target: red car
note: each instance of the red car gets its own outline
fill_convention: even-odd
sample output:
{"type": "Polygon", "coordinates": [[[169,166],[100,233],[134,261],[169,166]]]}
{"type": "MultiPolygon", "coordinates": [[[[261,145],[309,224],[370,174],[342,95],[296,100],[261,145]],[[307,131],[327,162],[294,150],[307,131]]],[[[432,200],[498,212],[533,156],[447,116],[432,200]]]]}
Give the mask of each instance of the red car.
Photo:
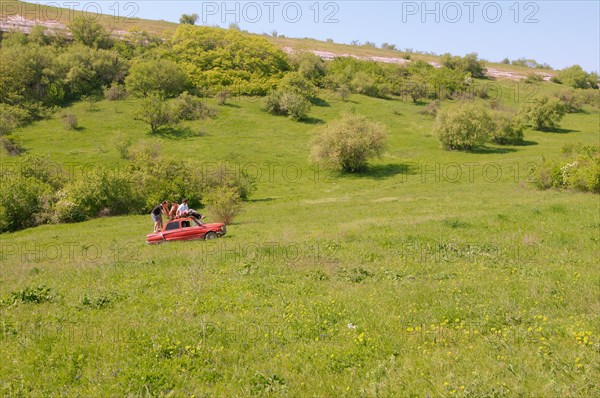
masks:
{"type": "Polygon", "coordinates": [[[200,239],[209,240],[226,235],[226,225],[222,223],[216,223],[206,224],[192,217],[183,217],[174,220],[168,221],[164,226],[162,231],[156,233],[148,234],[146,240],[148,244],[159,244],[164,242],[180,240],[196,240],[200,239]]]}

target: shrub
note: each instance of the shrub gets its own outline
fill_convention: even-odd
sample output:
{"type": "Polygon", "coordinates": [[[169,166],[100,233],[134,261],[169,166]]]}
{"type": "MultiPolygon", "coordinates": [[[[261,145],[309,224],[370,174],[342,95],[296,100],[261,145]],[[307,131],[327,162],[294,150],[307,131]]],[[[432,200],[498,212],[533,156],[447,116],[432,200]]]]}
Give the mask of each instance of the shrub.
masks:
{"type": "Polygon", "coordinates": [[[216,114],[216,110],[207,106],[201,99],[186,92],[184,92],[172,103],[172,120],[195,120],[210,117],[214,117],[216,114]]]}
{"type": "Polygon", "coordinates": [[[195,25],[198,19],[198,15],[194,13],[195,14],[182,14],[180,18],[180,24],[184,24],[195,25]]]}
{"type": "Polygon", "coordinates": [[[369,159],[373,157],[381,157],[386,147],[386,129],[382,124],[373,122],[362,116],[349,113],[345,113],[340,119],[331,122],[317,130],[311,145],[311,159],[318,163],[323,162],[335,169],[348,172],[355,172],[366,168],[369,159]]]}
{"type": "Polygon", "coordinates": [[[323,60],[319,56],[309,52],[295,52],[289,56],[290,62],[300,74],[310,81],[316,84],[319,84],[326,73],[325,64],[323,60]]]}
{"type": "Polygon", "coordinates": [[[40,304],[46,302],[52,301],[55,296],[51,288],[44,286],[39,286],[35,287],[28,287],[11,293],[9,301],[12,303],[20,302],[25,303],[29,303],[40,304]]]}
{"type": "Polygon", "coordinates": [[[132,144],[131,138],[125,134],[119,133],[112,139],[112,143],[115,148],[118,152],[121,159],[127,159],[131,156],[129,150],[132,144]]]}
{"type": "Polygon", "coordinates": [[[208,89],[212,91],[235,88],[236,93],[248,95],[264,95],[276,85],[282,73],[290,70],[286,54],[275,45],[264,38],[251,36],[238,31],[204,26],[200,27],[185,25],[180,25],[173,36],[170,48],[170,55],[181,67],[185,71],[190,83],[199,89],[208,89]]]}
{"type": "Polygon", "coordinates": [[[507,112],[495,112],[494,115],[495,128],[492,134],[493,141],[501,145],[522,143],[524,139],[523,127],[519,119],[512,114],[507,112]]]}
{"type": "Polygon", "coordinates": [[[69,130],[74,130],[78,129],[78,121],[77,116],[71,113],[66,113],[62,115],[62,119],[64,127],[69,130]]]}
{"type": "Polygon", "coordinates": [[[599,84],[599,79],[597,73],[588,73],[583,70],[581,66],[577,65],[572,66],[564,69],[559,72],[557,77],[558,81],[563,83],[573,88],[578,88],[583,89],[590,88],[597,89],[599,84]]]}
{"type": "Polygon", "coordinates": [[[335,89],[335,93],[339,96],[342,101],[345,102],[347,101],[351,93],[351,91],[350,87],[346,84],[341,84],[335,89]]]}
{"type": "Polygon", "coordinates": [[[202,180],[202,186],[203,190],[211,191],[220,186],[226,186],[235,189],[242,200],[247,200],[250,195],[256,190],[256,182],[254,177],[253,177],[244,169],[238,170],[233,166],[223,163],[221,164],[215,164],[215,169],[210,169],[207,167],[203,167],[202,180]]]}
{"type": "Polygon", "coordinates": [[[559,99],[555,97],[551,98],[545,96],[536,100],[530,104],[526,104],[520,111],[521,116],[525,122],[531,125],[534,130],[557,129],[561,120],[567,111],[559,99]]]}
{"type": "Polygon", "coordinates": [[[284,91],[278,89],[267,96],[264,102],[263,109],[270,113],[275,114],[286,115],[291,119],[297,121],[303,119],[307,114],[311,107],[310,101],[303,96],[292,91],[284,91]]]}
{"type": "Polygon", "coordinates": [[[564,106],[567,113],[575,113],[581,111],[582,108],[585,102],[585,98],[579,91],[577,92],[573,90],[565,90],[560,93],[558,97],[564,106]]]}
{"type": "Polygon", "coordinates": [[[150,60],[138,62],[133,64],[125,81],[127,89],[132,94],[143,97],[154,95],[165,97],[175,97],[184,91],[186,84],[186,78],[184,73],[178,64],[173,61],[160,59],[158,60],[150,60]]]}
{"type": "Polygon", "coordinates": [[[0,147],[4,148],[10,156],[17,156],[23,153],[25,150],[18,141],[15,137],[7,136],[0,136],[0,147]]]}
{"type": "Polygon", "coordinates": [[[316,94],[316,88],[312,82],[305,77],[299,72],[290,72],[285,75],[282,79],[278,85],[278,89],[279,89],[285,92],[292,92],[298,94],[307,99],[313,98],[316,94]]]}
{"type": "Polygon", "coordinates": [[[128,94],[125,88],[125,86],[117,84],[114,84],[109,87],[104,89],[104,96],[107,100],[112,101],[117,101],[122,100],[126,98],[128,94]]]}
{"type": "Polygon", "coordinates": [[[600,151],[597,146],[593,147],[579,145],[574,151],[572,147],[564,151],[566,156],[561,159],[544,159],[536,172],[533,183],[540,189],[561,188],[596,193],[600,193],[600,151]]]}
{"type": "Polygon", "coordinates": [[[542,76],[536,73],[532,73],[534,72],[530,73],[529,73],[525,79],[524,82],[528,84],[533,84],[541,82],[544,80],[542,76]]]}
{"type": "Polygon", "coordinates": [[[69,23],[69,29],[72,34],[75,41],[83,44],[89,47],[102,48],[110,48],[113,44],[112,40],[108,31],[93,17],[76,17],[70,25],[69,23]]]}
{"type": "Polygon", "coordinates": [[[15,129],[23,125],[29,120],[29,116],[28,112],[21,108],[16,106],[12,106],[4,103],[0,103],[0,136],[2,136],[11,133],[15,129]]]}
{"type": "Polygon", "coordinates": [[[222,106],[225,105],[230,94],[230,91],[228,90],[220,90],[216,95],[216,97],[218,105],[222,106]]]}
{"type": "Polygon", "coordinates": [[[483,144],[491,133],[495,130],[495,124],[491,116],[487,110],[480,105],[469,103],[462,103],[440,111],[437,115],[434,130],[443,146],[446,150],[470,150],[483,144]]]}
{"type": "Polygon", "coordinates": [[[442,55],[440,59],[443,66],[449,69],[455,70],[459,70],[470,73],[472,77],[481,78],[485,76],[486,69],[484,65],[483,61],[479,60],[477,54],[475,53],[468,54],[464,57],[456,56],[447,53],[442,55]]]}
{"type": "Polygon", "coordinates": [[[228,186],[219,186],[205,194],[205,203],[207,204],[209,212],[215,221],[230,224],[239,213],[240,213],[241,209],[240,197],[236,189],[228,186]]]}
{"type": "Polygon", "coordinates": [[[135,114],[134,118],[148,124],[150,127],[151,133],[156,134],[162,127],[171,126],[178,123],[179,119],[177,114],[173,112],[171,108],[164,99],[156,95],[152,95],[142,100],[139,110],[135,114]]]}
{"type": "Polygon", "coordinates": [[[73,223],[85,221],[88,218],[83,207],[67,199],[63,199],[55,203],[53,210],[53,216],[52,221],[56,223],[73,223]]]}
{"type": "Polygon", "coordinates": [[[143,200],[135,194],[132,178],[128,173],[116,172],[112,172],[102,169],[97,169],[92,172],[84,174],[65,186],[64,193],[64,199],[73,203],[78,212],[82,212],[87,218],[98,217],[106,208],[111,215],[118,215],[131,213],[143,207],[143,200]]]}
{"type": "Polygon", "coordinates": [[[431,116],[435,117],[441,106],[441,102],[438,100],[434,100],[430,102],[420,110],[419,109],[419,114],[424,115],[431,116]]]}
{"type": "Polygon", "coordinates": [[[52,191],[49,185],[33,177],[19,177],[15,178],[2,178],[2,189],[0,192],[0,206],[2,209],[2,219],[0,223],[2,227],[2,231],[14,231],[37,225],[38,221],[35,216],[43,210],[44,203],[52,191]]]}
{"type": "Polygon", "coordinates": [[[84,102],[87,103],[87,111],[92,112],[98,111],[97,110],[97,106],[96,106],[100,99],[97,95],[93,94],[91,95],[82,95],[80,99],[84,102]]]}

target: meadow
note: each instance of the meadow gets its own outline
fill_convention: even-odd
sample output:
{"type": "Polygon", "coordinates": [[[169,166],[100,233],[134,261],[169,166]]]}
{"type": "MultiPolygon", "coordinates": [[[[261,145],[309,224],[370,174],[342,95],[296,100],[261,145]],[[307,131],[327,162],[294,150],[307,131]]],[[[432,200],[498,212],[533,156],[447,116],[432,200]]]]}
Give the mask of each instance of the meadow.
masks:
{"type": "MultiPolygon", "coordinates": [[[[103,218],[77,224],[46,225],[0,236],[0,392],[10,396],[442,396],[477,397],[542,396],[598,396],[599,345],[598,195],[536,188],[530,182],[543,157],[560,157],[564,145],[598,143],[600,113],[592,108],[566,116],[558,132],[525,131],[525,145],[514,146],[489,145],[471,153],[443,151],[432,132],[433,118],[418,113],[423,106],[399,99],[382,100],[354,94],[345,103],[330,93],[323,93],[324,100],[310,110],[309,118],[299,123],[261,111],[261,100],[249,97],[232,98],[213,120],[186,122],[190,134],[150,135],[147,126],[131,117],[139,101],[99,102],[94,111],[80,101],[63,110],[77,115],[80,129],[66,130],[59,116],[21,128],[14,134],[30,154],[46,156],[72,173],[83,173],[99,164],[117,170],[124,165],[115,144],[126,137],[134,147],[156,147],[165,157],[200,160],[207,169],[227,160],[231,173],[247,172],[257,177],[257,188],[224,238],[211,242],[186,242],[147,247],[144,236],[153,228],[149,215],[103,218]],[[388,126],[389,149],[364,172],[353,175],[333,173],[308,163],[309,144],[315,127],[338,117],[346,109],[388,126]]],[[[528,96],[515,96],[515,87],[531,93],[529,86],[509,81],[478,81],[497,85],[507,106],[518,107],[528,96]]],[[[559,91],[560,85],[542,83],[535,93],[559,91]]],[[[2,167],[9,168],[12,160],[2,154],[2,167]]]]}

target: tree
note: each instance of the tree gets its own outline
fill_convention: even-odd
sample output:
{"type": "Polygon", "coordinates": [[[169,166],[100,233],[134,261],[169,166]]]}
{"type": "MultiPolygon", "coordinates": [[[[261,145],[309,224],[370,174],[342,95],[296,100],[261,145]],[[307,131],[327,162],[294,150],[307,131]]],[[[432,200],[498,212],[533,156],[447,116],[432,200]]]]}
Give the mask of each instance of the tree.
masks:
{"type": "Polygon", "coordinates": [[[66,92],[65,96],[72,98],[79,98],[84,95],[98,94],[101,90],[103,86],[107,86],[115,82],[122,82],[126,72],[127,64],[125,60],[119,57],[115,51],[102,49],[96,49],[87,47],[82,44],[76,44],[69,47],[55,59],[55,65],[54,70],[56,75],[63,77],[61,83],[66,92]]]}
{"type": "Polygon", "coordinates": [[[286,54],[272,43],[263,38],[248,35],[238,31],[201,26],[197,27],[184,24],[178,27],[171,41],[171,48],[169,52],[186,73],[189,83],[201,90],[209,90],[213,93],[223,89],[230,89],[238,94],[257,95],[265,95],[276,85],[283,73],[290,70],[286,54]]]}
{"type": "Polygon", "coordinates": [[[555,97],[551,98],[544,96],[529,104],[527,104],[519,111],[525,123],[530,124],[534,130],[550,130],[558,128],[561,120],[567,111],[560,99],[555,97]]]}
{"type": "Polygon", "coordinates": [[[350,113],[346,113],[339,119],[331,122],[317,130],[311,145],[311,160],[316,163],[322,162],[335,169],[347,172],[355,172],[365,169],[370,158],[379,157],[384,153],[386,146],[386,129],[382,124],[369,121],[366,117],[350,113]]]}
{"type": "Polygon", "coordinates": [[[182,93],[186,85],[186,78],[184,73],[178,65],[174,61],[158,59],[160,60],[151,60],[139,62],[132,65],[130,69],[129,74],[125,80],[127,91],[138,96],[145,97],[154,94],[166,97],[174,97],[182,93]]]}
{"type": "Polygon", "coordinates": [[[110,48],[113,44],[108,31],[93,17],[76,17],[68,27],[75,41],[83,44],[89,47],[102,48],[110,48]]]}
{"type": "Polygon", "coordinates": [[[491,116],[487,110],[478,104],[468,103],[462,103],[440,111],[437,116],[434,127],[434,132],[438,137],[443,147],[448,150],[470,150],[485,143],[490,134],[495,130],[496,126],[491,116]]]}
{"type": "Polygon", "coordinates": [[[141,102],[139,110],[135,113],[135,119],[149,124],[152,133],[155,134],[163,127],[175,124],[178,122],[178,118],[174,113],[169,105],[164,99],[157,95],[150,95],[141,102]]]}
{"type": "Polygon", "coordinates": [[[449,69],[462,71],[470,73],[472,77],[481,78],[485,76],[486,69],[482,61],[478,59],[477,53],[472,53],[468,54],[464,57],[457,56],[453,56],[448,53],[446,53],[441,56],[441,62],[443,66],[449,69]]]}
{"type": "Polygon", "coordinates": [[[559,81],[571,87],[576,88],[583,88],[581,89],[592,88],[597,89],[599,84],[598,73],[588,73],[583,70],[581,66],[577,65],[573,65],[560,71],[557,77],[559,81]]]}
{"type": "Polygon", "coordinates": [[[198,15],[194,13],[195,14],[182,14],[182,16],[180,18],[180,24],[184,24],[195,25],[198,19],[198,15]]]}

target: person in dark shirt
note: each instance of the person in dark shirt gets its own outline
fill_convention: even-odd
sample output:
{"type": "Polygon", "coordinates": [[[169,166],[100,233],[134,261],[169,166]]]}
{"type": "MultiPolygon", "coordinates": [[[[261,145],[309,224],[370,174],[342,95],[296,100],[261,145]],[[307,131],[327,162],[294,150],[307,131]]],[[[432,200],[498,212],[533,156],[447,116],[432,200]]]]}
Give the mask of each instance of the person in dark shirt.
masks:
{"type": "Polygon", "coordinates": [[[158,232],[162,230],[163,223],[162,218],[162,213],[168,214],[169,213],[164,210],[168,207],[168,203],[169,202],[165,201],[164,202],[160,204],[153,208],[151,212],[151,216],[154,223],[154,233],[158,232]]]}

